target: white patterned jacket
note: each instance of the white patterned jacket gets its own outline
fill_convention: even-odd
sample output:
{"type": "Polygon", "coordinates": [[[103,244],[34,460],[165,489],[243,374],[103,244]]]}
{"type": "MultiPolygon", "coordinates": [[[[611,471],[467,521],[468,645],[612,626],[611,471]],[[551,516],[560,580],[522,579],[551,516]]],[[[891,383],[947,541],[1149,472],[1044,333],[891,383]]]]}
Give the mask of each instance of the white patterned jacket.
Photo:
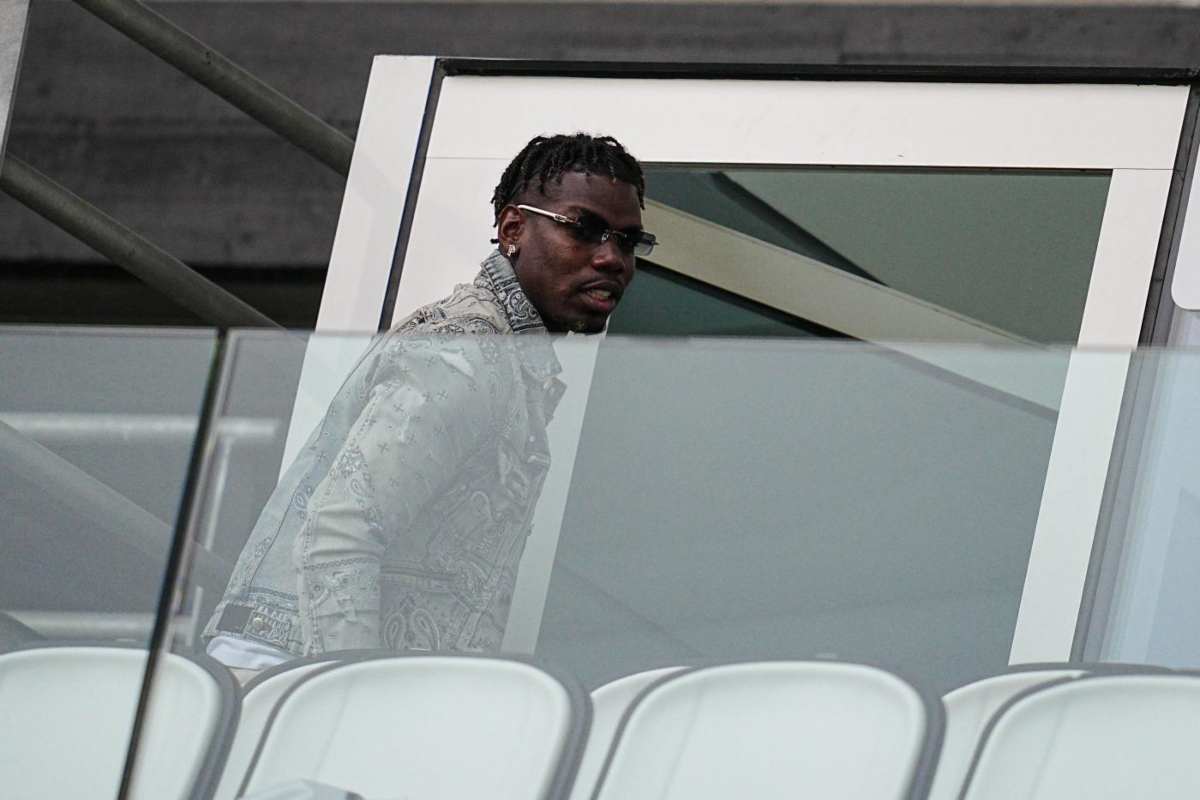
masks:
{"type": "Polygon", "coordinates": [[[205,629],[205,638],[221,635],[266,644],[301,656],[357,648],[485,652],[499,649],[508,615],[517,569],[550,459],[546,428],[564,388],[556,376],[561,371],[545,327],[503,255],[493,251],[472,284],[458,286],[448,298],[419,309],[370,347],[339,391],[330,408],[272,494],[246,542],[223,597],[205,629]]]}

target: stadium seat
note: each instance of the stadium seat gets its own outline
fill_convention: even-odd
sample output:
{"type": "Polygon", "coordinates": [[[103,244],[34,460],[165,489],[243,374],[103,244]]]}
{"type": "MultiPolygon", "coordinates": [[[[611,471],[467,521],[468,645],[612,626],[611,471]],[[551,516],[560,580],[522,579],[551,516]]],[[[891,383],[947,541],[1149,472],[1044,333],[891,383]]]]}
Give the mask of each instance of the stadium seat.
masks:
{"type": "Polygon", "coordinates": [[[662,680],[640,695],[624,717],[599,783],[596,800],[726,800],[731,797],[777,798],[818,797],[835,800],[898,800],[924,796],[943,727],[941,704],[891,673],[870,666],[823,661],[795,661],[736,664],[691,669],[662,680]]]}
{"type": "Polygon", "coordinates": [[[989,724],[973,761],[962,796],[963,800],[1112,800],[1142,797],[1169,800],[1200,797],[1200,767],[1194,754],[1200,737],[1200,675],[1178,673],[1087,675],[1032,687],[1014,697],[999,710],[989,724]]]}
{"type": "Polygon", "coordinates": [[[317,669],[329,666],[332,658],[318,661],[294,661],[266,671],[252,680],[244,689],[240,717],[219,784],[212,800],[231,800],[235,798],[274,708],[286,691],[301,678],[317,669]]]}
{"type": "MultiPolygon", "coordinates": [[[[148,654],[144,649],[104,646],[57,645],[19,650],[0,655],[0,786],[5,797],[66,800],[116,797],[125,765],[148,654]]],[[[236,720],[237,690],[229,676],[215,664],[164,652],[158,661],[150,702],[139,742],[139,756],[132,797],[161,800],[208,796],[202,779],[214,773],[223,757],[222,747],[236,720]]]]}
{"type": "Polygon", "coordinates": [[[304,779],[374,797],[443,799],[485,797],[491,800],[533,800],[566,795],[580,755],[590,713],[589,697],[576,684],[523,661],[488,657],[424,655],[381,655],[349,663],[336,664],[312,671],[295,683],[278,702],[240,792],[259,791],[291,780],[304,779]]]}
{"type": "Polygon", "coordinates": [[[1068,677],[1075,677],[1083,673],[1083,669],[1064,666],[1038,665],[1014,670],[977,681],[954,690],[943,698],[946,716],[946,722],[942,748],[929,796],[930,800],[957,800],[981,735],[993,714],[1013,696],[1033,686],[1068,677]]]}
{"type": "Polygon", "coordinates": [[[668,667],[641,672],[620,678],[594,690],[591,695],[593,709],[591,726],[571,795],[572,800],[589,800],[592,794],[622,717],[629,706],[639,694],[657,680],[679,671],[682,667],[668,667]]]}

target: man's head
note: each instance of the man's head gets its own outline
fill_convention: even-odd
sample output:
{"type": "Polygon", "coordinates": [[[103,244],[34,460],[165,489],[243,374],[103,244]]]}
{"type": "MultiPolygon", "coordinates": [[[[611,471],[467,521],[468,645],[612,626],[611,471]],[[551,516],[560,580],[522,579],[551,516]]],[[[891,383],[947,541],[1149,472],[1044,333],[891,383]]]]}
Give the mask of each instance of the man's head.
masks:
{"type": "Polygon", "coordinates": [[[644,181],[640,165],[615,139],[581,134],[534,138],[510,163],[492,197],[499,247],[510,259],[523,289],[551,331],[599,332],[634,276],[634,252],[646,252],[654,240],[642,231],[641,210],[644,206],[644,181]]]}

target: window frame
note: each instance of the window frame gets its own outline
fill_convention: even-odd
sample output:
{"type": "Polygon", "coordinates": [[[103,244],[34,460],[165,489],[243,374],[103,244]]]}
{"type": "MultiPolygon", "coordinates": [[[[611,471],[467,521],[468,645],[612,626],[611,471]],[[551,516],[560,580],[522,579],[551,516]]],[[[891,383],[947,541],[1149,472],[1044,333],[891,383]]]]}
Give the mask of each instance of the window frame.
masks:
{"type": "MultiPolygon", "coordinates": [[[[497,173],[521,144],[497,134],[495,121],[481,131],[478,120],[504,120],[504,108],[522,108],[522,131],[557,129],[554,102],[536,106],[532,115],[517,93],[498,98],[523,79],[658,80],[673,90],[693,88],[700,79],[748,93],[773,80],[781,87],[817,86],[826,91],[872,92],[885,107],[899,95],[924,93],[978,100],[972,112],[991,120],[974,126],[975,138],[931,129],[900,131],[911,149],[937,139],[958,148],[956,157],[930,159],[896,148],[897,126],[877,126],[878,154],[806,158],[802,163],[823,165],[1111,170],[1112,178],[1079,344],[1113,350],[1072,355],[1011,653],[1011,662],[1063,660],[1077,650],[1075,633],[1087,611],[1084,601],[1113,448],[1126,396],[1129,350],[1140,343],[1147,297],[1162,288],[1151,280],[1162,258],[1160,234],[1173,209],[1182,205],[1173,176],[1191,77],[1177,70],[897,67],[812,68],[763,65],[594,64],[379,56],[375,61],[317,330],[371,330],[384,328],[417,306],[439,297],[467,276],[448,270],[473,271],[477,258],[434,257],[429,243],[451,230],[480,250],[474,228],[439,223],[438,189],[447,176],[437,170],[454,161],[486,160],[488,173],[497,173]],[[995,106],[1040,93],[1059,100],[1037,108],[1043,153],[1034,155],[1020,142],[1022,115],[1006,122],[996,117],[995,106]],[[1063,125],[1093,134],[1097,127],[1079,124],[1080,113],[1102,122],[1106,110],[1112,126],[1103,136],[1065,136],[1063,125]],[[369,208],[374,239],[363,247],[352,225],[369,208]],[[1135,100],[1156,93],[1167,99],[1150,113],[1135,100]],[[492,89],[465,99],[461,88],[487,80],[492,89]],[[1143,128],[1149,115],[1151,133],[1119,129],[1128,120],[1143,128]],[[1113,98],[1132,100],[1122,113],[1111,112],[1113,98]],[[383,263],[388,263],[385,294],[378,293],[383,263]],[[399,151],[394,143],[397,125],[404,129],[399,151]],[[410,111],[424,100],[424,113],[419,119],[410,111]],[[393,114],[397,97],[408,112],[393,114]],[[404,156],[414,141],[411,169],[404,156]],[[349,298],[345,286],[358,288],[349,298]]],[[[722,164],[733,159],[663,154],[605,121],[618,118],[610,113],[599,121],[647,162],[722,164]]],[[[534,624],[508,643],[530,650],[537,634],[534,624]]],[[[732,113],[726,97],[710,101],[720,113],[732,113]]],[[[576,386],[590,382],[590,369],[581,364],[576,386]]],[[[767,157],[765,161],[737,160],[738,164],[797,162],[767,157]]],[[[591,107],[613,108],[622,93],[591,107]]],[[[652,115],[655,105],[632,104],[652,115]]],[[[554,556],[539,557],[546,572],[554,556]]],[[[811,107],[829,113],[829,104],[811,107]]]]}

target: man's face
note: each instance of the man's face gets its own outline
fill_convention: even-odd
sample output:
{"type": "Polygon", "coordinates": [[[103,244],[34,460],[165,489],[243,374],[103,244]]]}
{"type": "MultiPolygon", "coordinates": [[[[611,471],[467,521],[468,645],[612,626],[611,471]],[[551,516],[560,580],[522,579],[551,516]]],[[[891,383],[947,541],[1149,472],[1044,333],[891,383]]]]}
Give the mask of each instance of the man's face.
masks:
{"type": "MultiPolygon", "coordinates": [[[[531,212],[517,210],[514,205],[503,209],[498,227],[503,250],[510,242],[519,249],[513,260],[517,279],[551,331],[600,332],[634,276],[634,254],[621,249],[615,236],[600,244],[582,241],[573,228],[531,212]]],[[[604,227],[622,232],[641,228],[642,221],[636,188],[631,184],[604,176],[567,172],[560,181],[548,181],[544,194],[535,190],[528,191],[517,201],[577,220],[588,215],[603,221],[604,227]]]]}

